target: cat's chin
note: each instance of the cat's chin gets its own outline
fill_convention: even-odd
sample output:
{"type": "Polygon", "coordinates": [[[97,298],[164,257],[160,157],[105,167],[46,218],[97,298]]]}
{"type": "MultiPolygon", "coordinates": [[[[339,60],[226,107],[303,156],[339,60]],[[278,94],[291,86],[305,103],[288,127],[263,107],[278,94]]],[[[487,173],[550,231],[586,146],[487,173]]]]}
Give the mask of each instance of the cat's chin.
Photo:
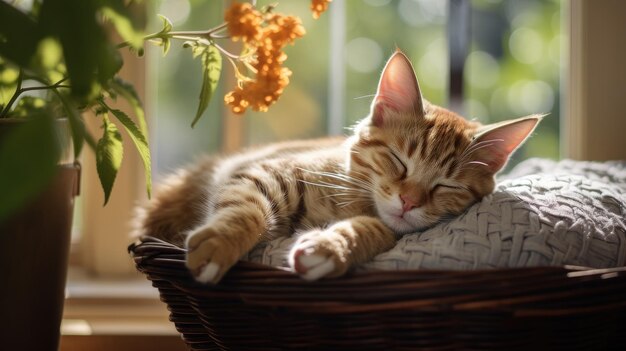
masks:
{"type": "Polygon", "coordinates": [[[420,230],[420,227],[413,225],[403,218],[397,216],[386,214],[381,214],[381,218],[385,224],[397,234],[407,234],[415,232],[420,230]]]}

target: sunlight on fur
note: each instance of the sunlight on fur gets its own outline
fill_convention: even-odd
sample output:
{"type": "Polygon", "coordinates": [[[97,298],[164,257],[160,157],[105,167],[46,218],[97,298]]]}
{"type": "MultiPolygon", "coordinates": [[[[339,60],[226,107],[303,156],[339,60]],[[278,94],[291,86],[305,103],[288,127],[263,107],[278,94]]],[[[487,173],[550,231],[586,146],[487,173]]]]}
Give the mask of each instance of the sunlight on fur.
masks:
{"type": "Polygon", "coordinates": [[[154,236],[187,248],[187,266],[198,282],[216,284],[233,265],[259,242],[281,236],[298,235],[288,259],[291,269],[307,280],[340,276],[351,268],[393,247],[399,235],[422,230],[440,221],[459,215],[469,206],[494,190],[494,175],[503,168],[511,155],[530,135],[543,116],[535,115],[486,126],[471,121],[423,99],[411,62],[398,50],[389,59],[382,74],[369,114],[354,129],[354,134],[346,138],[331,138],[280,143],[252,149],[232,156],[207,158],[170,176],[150,202],[139,210],[136,234],[154,236]]]}

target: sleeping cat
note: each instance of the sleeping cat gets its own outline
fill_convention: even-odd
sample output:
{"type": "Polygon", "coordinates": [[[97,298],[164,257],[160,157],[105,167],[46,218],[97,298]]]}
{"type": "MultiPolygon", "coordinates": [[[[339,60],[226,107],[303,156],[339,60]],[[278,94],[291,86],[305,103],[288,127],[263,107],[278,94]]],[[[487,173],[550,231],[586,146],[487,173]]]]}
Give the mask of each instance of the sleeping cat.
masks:
{"type": "Polygon", "coordinates": [[[369,115],[358,124],[351,137],[279,143],[222,158],[208,158],[171,176],[143,210],[139,220],[138,234],[154,236],[187,247],[186,265],[197,281],[215,284],[241,257],[261,241],[296,233],[298,237],[289,254],[289,264],[296,273],[309,280],[342,275],[352,266],[365,262],[394,246],[398,235],[422,230],[446,218],[457,215],[494,189],[494,176],[506,163],[510,155],[531,133],[542,117],[537,115],[485,126],[467,120],[450,111],[423,100],[411,63],[403,53],[397,51],[390,58],[383,71],[369,115]]]}

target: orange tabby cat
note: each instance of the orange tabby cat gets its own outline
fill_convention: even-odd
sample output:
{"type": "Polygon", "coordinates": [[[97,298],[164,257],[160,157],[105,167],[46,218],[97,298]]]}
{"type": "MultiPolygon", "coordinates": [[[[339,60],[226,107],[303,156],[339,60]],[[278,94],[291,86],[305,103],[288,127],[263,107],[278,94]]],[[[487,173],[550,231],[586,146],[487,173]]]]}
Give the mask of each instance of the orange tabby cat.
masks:
{"type": "Polygon", "coordinates": [[[370,114],[356,126],[352,137],[275,144],[228,157],[207,159],[170,177],[142,213],[138,234],[157,236],[188,248],[186,263],[196,280],[206,283],[216,283],[241,257],[261,241],[295,233],[299,236],[289,255],[289,262],[294,271],[306,279],[340,276],[352,266],[365,262],[394,246],[397,235],[421,230],[445,218],[459,214],[494,189],[494,176],[506,163],[510,155],[531,133],[542,117],[536,115],[487,126],[468,121],[452,112],[423,100],[411,63],[399,50],[391,56],[382,74],[370,114]]]}

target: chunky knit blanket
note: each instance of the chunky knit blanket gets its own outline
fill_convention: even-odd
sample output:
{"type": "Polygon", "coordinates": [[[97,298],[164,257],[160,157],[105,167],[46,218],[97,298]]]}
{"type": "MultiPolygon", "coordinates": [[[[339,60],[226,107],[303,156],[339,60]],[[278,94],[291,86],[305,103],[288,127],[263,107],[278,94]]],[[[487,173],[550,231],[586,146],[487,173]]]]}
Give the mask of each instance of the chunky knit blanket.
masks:
{"type": "MultiPolygon", "coordinates": [[[[539,159],[530,159],[520,164],[505,176],[501,177],[495,192],[469,208],[465,213],[450,221],[441,223],[423,232],[402,236],[394,248],[358,268],[363,270],[432,269],[472,269],[561,265],[573,265],[598,268],[621,266],[626,265],[626,161],[614,162],[581,162],[566,160],[558,162],[539,159]]],[[[259,245],[247,256],[248,260],[274,266],[286,266],[286,256],[294,238],[280,238],[259,245]]]]}

